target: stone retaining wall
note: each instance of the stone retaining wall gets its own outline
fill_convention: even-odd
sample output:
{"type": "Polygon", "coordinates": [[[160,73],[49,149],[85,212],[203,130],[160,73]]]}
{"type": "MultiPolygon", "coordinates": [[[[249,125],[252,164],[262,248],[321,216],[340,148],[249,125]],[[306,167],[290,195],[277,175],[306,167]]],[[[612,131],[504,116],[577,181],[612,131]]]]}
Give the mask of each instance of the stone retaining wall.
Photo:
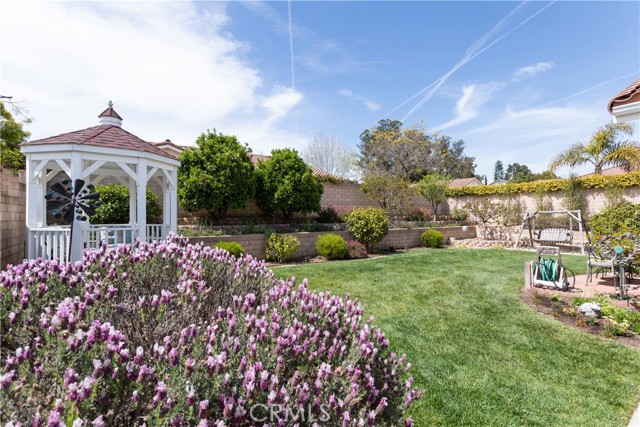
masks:
{"type": "MultiPolygon", "coordinates": [[[[220,241],[233,241],[241,244],[245,250],[246,253],[259,258],[265,258],[263,249],[265,245],[265,236],[261,234],[250,234],[246,235],[223,236],[207,237],[194,237],[189,239],[193,243],[202,242],[208,246],[220,241]]],[[[421,246],[420,236],[428,228],[416,228],[414,229],[394,229],[389,231],[389,233],[381,243],[377,245],[377,248],[382,250],[391,249],[403,249],[421,246]]],[[[314,257],[318,255],[315,247],[315,243],[318,237],[329,232],[303,232],[294,234],[299,240],[301,245],[299,250],[294,254],[294,258],[299,258],[314,257]]],[[[476,231],[475,227],[466,227],[466,232],[463,227],[435,227],[435,229],[443,233],[446,241],[452,238],[457,240],[464,239],[476,238],[476,231]]],[[[349,231],[340,231],[338,232],[331,232],[341,236],[347,240],[354,239],[349,231]]]]}

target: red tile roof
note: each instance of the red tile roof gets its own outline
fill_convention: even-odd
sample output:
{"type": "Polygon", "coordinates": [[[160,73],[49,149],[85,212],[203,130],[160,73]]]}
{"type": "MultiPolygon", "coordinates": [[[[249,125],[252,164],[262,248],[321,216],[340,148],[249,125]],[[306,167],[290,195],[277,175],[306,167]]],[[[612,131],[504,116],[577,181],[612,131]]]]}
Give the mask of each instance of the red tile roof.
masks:
{"type": "MultiPolygon", "coordinates": [[[[624,174],[628,172],[621,166],[613,166],[615,167],[611,167],[602,169],[602,175],[617,175],[624,174]]],[[[589,174],[580,175],[579,178],[591,176],[595,175],[595,173],[587,173],[589,174]]]]}
{"type": "Polygon", "coordinates": [[[24,146],[38,145],[61,144],[72,144],[102,147],[125,149],[150,153],[174,159],[175,157],[152,144],[152,143],[145,141],[117,126],[107,125],[104,124],[73,132],[65,133],[55,136],[23,143],[24,146]]]}
{"type": "MultiPolygon", "coordinates": [[[[341,180],[341,178],[329,173],[309,165],[312,170],[313,175],[317,178],[330,178],[332,179],[341,180]]],[[[271,156],[267,155],[249,154],[250,159],[254,165],[257,165],[259,161],[264,161],[268,160],[271,156]]]]}
{"type": "Polygon", "coordinates": [[[618,94],[612,98],[608,105],[608,110],[611,114],[614,107],[615,107],[632,103],[636,102],[640,102],[640,79],[638,79],[632,83],[618,94]]]}
{"type": "Polygon", "coordinates": [[[483,183],[476,177],[469,177],[471,178],[454,179],[449,182],[449,188],[459,188],[467,186],[474,186],[483,185],[483,183]]]}

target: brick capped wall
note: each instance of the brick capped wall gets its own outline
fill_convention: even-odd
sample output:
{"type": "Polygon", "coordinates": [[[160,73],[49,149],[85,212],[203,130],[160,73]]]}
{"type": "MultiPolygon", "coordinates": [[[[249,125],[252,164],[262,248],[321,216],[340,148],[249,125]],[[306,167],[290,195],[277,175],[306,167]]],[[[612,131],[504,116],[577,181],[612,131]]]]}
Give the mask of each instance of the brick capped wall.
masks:
{"type": "Polygon", "coordinates": [[[26,194],[25,171],[20,171],[16,177],[10,170],[0,170],[0,268],[4,268],[8,264],[16,264],[22,261],[26,256],[26,194]]]}
{"type": "MultiPolygon", "coordinates": [[[[217,242],[222,241],[232,241],[240,243],[243,247],[246,253],[258,258],[264,258],[265,235],[260,234],[250,234],[246,235],[223,236],[209,237],[195,237],[190,239],[191,243],[195,243],[202,242],[207,245],[212,245],[217,242]]],[[[413,229],[393,229],[377,247],[380,249],[403,249],[421,246],[420,236],[428,228],[417,228],[413,229]]],[[[316,257],[317,253],[315,246],[315,242],[319,236],[328,232],[304,232],[295,234],[301,245],[299,250],[294,254],[294,258],[316,257]]],[[[476,231],[475,227],[470,227],[465,231],[460,227],[436,227],[435,229],[443,233],[445,239],[455,238],[456,239],[476,238],[476,231]]],[[[347,240],[353,239],[351,233],[346,231],[334,232],[347,240]]]]}

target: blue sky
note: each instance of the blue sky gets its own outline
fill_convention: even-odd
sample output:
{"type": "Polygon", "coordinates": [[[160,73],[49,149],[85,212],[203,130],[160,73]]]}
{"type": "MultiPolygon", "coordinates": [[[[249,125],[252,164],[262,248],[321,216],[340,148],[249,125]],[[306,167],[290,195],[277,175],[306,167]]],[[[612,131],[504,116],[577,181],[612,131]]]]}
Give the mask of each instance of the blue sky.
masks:
{"type": "Polygon", "coordinates": [[[640,2],[506,2],[186,2],[107,2],[65,3],[3,2],[2,7],[1,93],[22,102],[35,120],[29,127],[35,139],[94,125],[107,100],[112,99],[126,129],[149,141],[169,139],[188,146],[207,127],[238,136],[258,153],[266,154],[273,148],[289,146],[302,150],[318,131],[334,135],[343,143],[356,147],[361,132],[383,118],[402,120],[408,125],[422,122],[427,128],[466,141],[466,153],[476,157],[478,173],[492,175],[495,161],[524,163],[541,172],[554,154],[579,140],[585,140],[598,127],[611,119],[605,107],[614,95],[640,76],[640,2]]]}

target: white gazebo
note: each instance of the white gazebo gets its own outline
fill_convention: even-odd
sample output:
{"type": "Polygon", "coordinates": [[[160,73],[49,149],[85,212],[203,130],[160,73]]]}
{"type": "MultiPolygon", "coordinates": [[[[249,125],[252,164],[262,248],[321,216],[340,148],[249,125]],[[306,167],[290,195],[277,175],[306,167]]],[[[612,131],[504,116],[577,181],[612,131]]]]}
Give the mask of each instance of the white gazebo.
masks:
{"type": "Polygon", "coordinates": [[[104,242],[108,244],[132,243],[137,239],[144,241],[158,240],[177,230],[177,170],[180,163],[177,158],[156,146],[122,129],[122,120],[109,101],[109,107],[99,115],[100,125],[22,144],[21,149],[26,156],[26,178],[27,182],[26,203],[26,222],[28,230],[28,258],[60,259],[68,262],[69,243],[71,239],[71,262],[81,259],[83,249],[95,249],[104,242]],[[118,183],[128,187],[130,196],[130,214],[128,224],[91,224],[74,220],[74,238],[70,239],[71,228],[69,224],[48,224],[45,196],[50,185],[61,180],[61,176],[72,180],[83,179],[87,184],[118,183]],[[146,190],[148,186],[161,190],[162,208],[162,224],[146,224],[146,190]]]}

